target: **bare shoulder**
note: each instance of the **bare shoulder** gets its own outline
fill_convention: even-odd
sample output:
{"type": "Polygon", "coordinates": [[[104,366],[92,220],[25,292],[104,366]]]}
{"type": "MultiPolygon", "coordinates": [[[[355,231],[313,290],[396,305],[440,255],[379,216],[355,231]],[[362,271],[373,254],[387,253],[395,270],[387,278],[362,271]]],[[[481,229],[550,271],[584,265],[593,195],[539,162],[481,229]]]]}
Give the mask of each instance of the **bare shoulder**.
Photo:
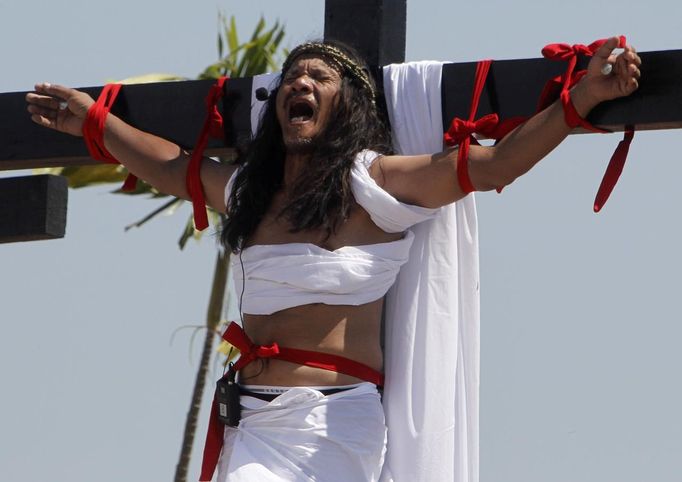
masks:
{"type": "Polygon", "coordinates": [[[411,204],[430,208],[439,207],[453,202],[464,196],[456,181],[456,150],[447,150],[438,153],[418,155],[398,155],[382,156],[376,159],[369,168],[369,173],[379,186],[400,201],[411,204]]]}

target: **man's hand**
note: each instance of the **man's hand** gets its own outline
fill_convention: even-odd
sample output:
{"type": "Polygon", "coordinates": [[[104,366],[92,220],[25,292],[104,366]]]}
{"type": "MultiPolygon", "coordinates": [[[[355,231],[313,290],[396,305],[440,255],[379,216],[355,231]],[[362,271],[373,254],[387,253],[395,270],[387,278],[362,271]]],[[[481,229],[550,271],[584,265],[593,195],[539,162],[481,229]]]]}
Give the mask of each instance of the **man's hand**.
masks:
{"type": "Polygon", "coordinates": [[[641,59],[632,45],[626,45],[621,53],[617,55],[613,54],[613,50],[617,48],[619,43],[619,37],[611,37],[597,50],[589,62],[586,76],[571,90],[571,98],[579,114],[584,117],[593,107],[602,102],[630,95],[638,88],[639,84],[641,59]],[[611,65],[611,72],[605,76],[602,70],[606,64],[611,65]]]}
{"type": "Polygon", "coordinates": [[[67,87],[45,83],[35,84],[35,92],[26,94],[27,108],[31,114],[31,119],[36,123],[43,126],[76,136],[82,136],[82,126],[88,110],[95,101],[87,94],[67,87]]]}

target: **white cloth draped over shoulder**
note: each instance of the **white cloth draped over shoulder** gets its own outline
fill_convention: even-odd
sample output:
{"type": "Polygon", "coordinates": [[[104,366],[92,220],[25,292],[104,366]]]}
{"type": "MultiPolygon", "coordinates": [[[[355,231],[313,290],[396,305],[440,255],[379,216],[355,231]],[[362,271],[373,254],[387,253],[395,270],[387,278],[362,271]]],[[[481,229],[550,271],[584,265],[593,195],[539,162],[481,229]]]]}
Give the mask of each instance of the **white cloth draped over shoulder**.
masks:
{"type": "MultiPolygon", "coordinates": [[[[387,295],[385,357],[386,382],[383,401],[388,429],[387,454],[381,478],[381,482],[478,482],[479,429],[478,425],[480,354],[478,241],[476,210],[473,194],[456,203],[443,208],[435,219],[411,227],[415,236],[408,261],[401,269],[396,282],[387,295]]],[[[384,67],[384,85],[396,152],[403,154],[435,153],[442,150],[441,81],[442,64],[438,62],[418,62],[384,67]]]]}
{"type": "MultiPolygon", "coordinates": [[[[402,239],[383,243],[341,247],[332,251],[310,243],[295,243],[254,245],[243,249],[239,255],[231,258],[237,299],[241,299],[242,313],[265,315],[289,308],[314,303],[323,303],[331,305],[359,305],[368,303],[382,298],[394,283],[401,266],[407,261],[414,234],[407,228],[436,216],[440,210],[409,205],[398,201],[377,185],[367,169],[378,156],[376,152],[366,150],[358,153],[351,171],[351,186],[356,202],[368,212],[374,223],[386,232],[406,233],[402,239]]],[[[225,196],[227,205],[236,172],[227,184],[225,196]]]]}

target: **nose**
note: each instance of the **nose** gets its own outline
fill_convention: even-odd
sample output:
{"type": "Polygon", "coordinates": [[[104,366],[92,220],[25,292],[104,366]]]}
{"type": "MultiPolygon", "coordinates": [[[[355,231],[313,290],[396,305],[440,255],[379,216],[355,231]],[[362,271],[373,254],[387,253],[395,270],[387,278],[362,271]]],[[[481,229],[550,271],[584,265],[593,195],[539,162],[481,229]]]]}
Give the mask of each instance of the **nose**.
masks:
{"type": "Polygon", "coordinates": [[[296,92],[301,92],[306,93],[312,91],[312,79],[308,75],[304,74],[300,75],[293,80],[291,84],[291,88],[296,92]]]}

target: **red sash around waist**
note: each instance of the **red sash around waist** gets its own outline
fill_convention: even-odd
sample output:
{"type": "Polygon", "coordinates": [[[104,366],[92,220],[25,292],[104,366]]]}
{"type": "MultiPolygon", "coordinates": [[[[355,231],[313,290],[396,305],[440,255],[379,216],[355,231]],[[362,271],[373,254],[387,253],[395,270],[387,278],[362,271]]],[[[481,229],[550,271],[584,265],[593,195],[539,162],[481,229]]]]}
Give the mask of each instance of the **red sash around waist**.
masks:
{"type": "MultiPolygon", "coordinates": [[[[267,346],[254,344],[239,325],[232,322],[222,336],[224,340],[240,350],[240,357],[233,367],[234,371],[238,371],[253,361],[259,358],[272,358],[307,366],[340,373],[373,383],[380,387],[383,386],[384,378],[382,373],[362,363],[341,356],[325,353],[291,348],[281,347],[276,343],[267,346]]],[[[211,410],[203,457],[200,481],[211,481],[222,449],[224,434],[224,427],[218,417],[218,407],[214,396],[211,410]]]]}

